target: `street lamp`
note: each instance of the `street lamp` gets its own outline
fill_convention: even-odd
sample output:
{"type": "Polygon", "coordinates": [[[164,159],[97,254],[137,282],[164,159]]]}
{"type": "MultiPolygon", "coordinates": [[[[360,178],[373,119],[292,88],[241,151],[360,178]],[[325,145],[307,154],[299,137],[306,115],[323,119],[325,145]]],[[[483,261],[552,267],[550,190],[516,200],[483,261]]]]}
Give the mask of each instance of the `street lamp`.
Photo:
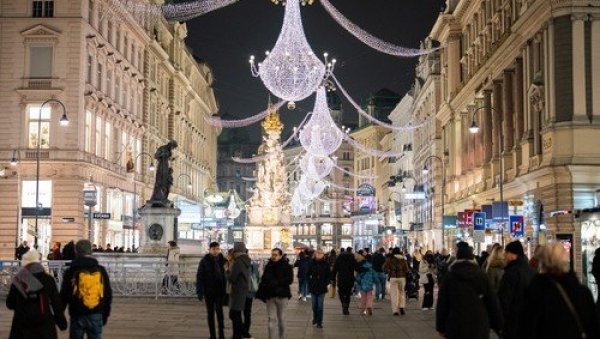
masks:
{"type": "MultiPolygon", "coordinates": [[[[445,195],[446,177],[445,164],[442,158],[435,155],[432,155],[427,157],[424,161],[425,164],[422,170],[422,174],[426,175],[430,172],[427,166],[427,160],[438,160],[441,164],[442,168],[442,172],[441,205],[441,212],[442,216],[441,220],[442,236],[442,246],[446,249],[446,238],[444,221],[445,207],[445,195]]],[[[432,223],[435,217],[432,213],[432,223]]]]}
{"type": "MultiPolygon", "coordinates": [[[[500,175],[498,185],[499,189],[501,217],[502,222],[501,227],[501,243],[504,248],[504,237],[504,195],[503,191],[504,171],[504,150],[501,125],[497,130],[499,152],[500,175]]],[[[472,118],[471,126],[469,130],[471,134],[475,134],[479,133],[480,129],[475,120],[475,116],[478,111],[482,109],[490,109],[496,112],[496,110],[492,107],[479,107],[473,111],[472,118]]]]}
{"type": "Polygon", "coordinates": [[[38,223],[40,206],[39,197],[39,188],[40,166],[40,158],[41,134],[41,129],[42,111],[44,106],[49,103],[58,103],[62,108],[63,113],[59,121],[60,125],[64,127],[68,126],[69,122],[66,113],[66,108],[64,104],[59,100],[55,99],[48,99],[41,104],[39,111],[37,129],[36,157],[36,192],[35,215],[35,227],[34,248],[37,249],[38,247],[38,242],[39,232],[38,223]]]}
{"type": "Polygon", "coordinates": [[[131,249],[132,253],[133,253],[135,245],[135,232],[137,221],[137,182],[135,176],[135,169],[140,156],[146,156],[150,158],[150,165],[147,169],[151,172],[155,171],[154,161],[152,157],[149,153],[145,152],[141,152],[134,158],[134,170],[133,174],[134,192],[133,202],[132,221],[131,249]]]}

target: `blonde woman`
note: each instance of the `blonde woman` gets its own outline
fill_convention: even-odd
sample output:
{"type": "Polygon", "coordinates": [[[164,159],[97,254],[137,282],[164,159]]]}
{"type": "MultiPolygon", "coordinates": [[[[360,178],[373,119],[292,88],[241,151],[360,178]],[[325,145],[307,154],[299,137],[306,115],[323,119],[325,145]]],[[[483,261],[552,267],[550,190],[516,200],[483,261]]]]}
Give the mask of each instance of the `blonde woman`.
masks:
{"type": "Polygon", "coordinates": [[[575,274],[570,270],[569,254],[561,243],[555,243],[544,248],[539,257],[540,273],[536,274],[525,294],[524,306],[522,314],[526,316],[526,320],[519,323],[519,338],[527,338],[531,339],[544,338],[600,338],[600,321],[592,295],[588,288],[581,284],[575,274]]]}
{"type": "Polygon", "coordinates": [[[487,259],[487,264],[485,270],[487,276],[490,282],[494,294],[497,294],[501,279],[504,273],[505,262],[504,253],[504,249],[500,246],[495,246],[490,255],[487,259]]]}

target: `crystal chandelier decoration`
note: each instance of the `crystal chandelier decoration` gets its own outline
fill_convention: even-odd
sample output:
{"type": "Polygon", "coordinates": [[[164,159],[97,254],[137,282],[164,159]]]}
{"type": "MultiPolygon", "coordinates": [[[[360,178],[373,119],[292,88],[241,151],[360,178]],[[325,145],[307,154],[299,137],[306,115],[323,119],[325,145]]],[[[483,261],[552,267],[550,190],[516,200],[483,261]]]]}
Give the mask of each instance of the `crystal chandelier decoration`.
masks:
{"type": "Polygon", "coordinates": [[[299,0],[293,0],[286,3],[282,29],[275,45],[271,51],[266,53],[266,58],[256,65],[254,56],[250,57],[251,73],[256,77],[260,77],[266,88],[276,96],[289,102],[287,108],[294,109],[296,101],[303,100],[314,92],[328,75],[333,71],[336,60],[328,61],[325,53],[325,65],[320,59],[316,57],[306,39],[302,24],[299,0]]]}
{"type": "MultiPolygon", "coordinates": [[[[308,5],[312,5],[314,2],[314,0],[300,0],[300,2],[303,6],[308,5]]],[[[284,5],[285,6],[287,2],[286,0],[272,0],[270,1],[277,5],[280,4],[284,5]]]]}
{"type": "Polygon", "coordinates": [[[300,180],[298,187],[296,188],[299,192],[301,197],[307,200],[311,200],[316,198],[323,192],[326,187],[325,182],[317,179],[307,177],[307,176],[303,175],[300,180]]]}
{"type": "Polygon", "coordinates": [[[304,149],[311,155],[322,157],[327,157],[338,149],[342,143],[343,133],[336,125],[331,116],[327,101],[325,88],[322,85],[317,91],[315,103],[311,118],[300,132],[300,142],[304,149]]]}
{"type": "Polygon", "coordinates": [[[300,168],[306,176],[316,179],[322,179],[329,175],[333,169],[334,165],[333,161],[328,157],[319,157],[307,154],[300,159],[299,164],[300,168]]]}
{"type": "Polygon", "coordinates": [[[166,4],[161,7],[163,15],[167,20],[178,21],[186,21],[210,12],[230,5],[239,1],[240,0],[195,0],[180,3],[166,4]]]}

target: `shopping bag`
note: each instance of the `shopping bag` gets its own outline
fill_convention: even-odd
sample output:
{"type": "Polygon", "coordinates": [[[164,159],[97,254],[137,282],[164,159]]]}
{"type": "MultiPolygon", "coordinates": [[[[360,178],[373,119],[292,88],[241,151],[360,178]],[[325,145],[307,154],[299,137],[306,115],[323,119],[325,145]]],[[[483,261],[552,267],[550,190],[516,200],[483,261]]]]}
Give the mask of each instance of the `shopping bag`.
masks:
{"type": "Polygon", "coordinates": [[[335,298],[336,294],[336,288],[335,284],[332,284],[328,285],[328,293],[330,298],[335,298]]]}

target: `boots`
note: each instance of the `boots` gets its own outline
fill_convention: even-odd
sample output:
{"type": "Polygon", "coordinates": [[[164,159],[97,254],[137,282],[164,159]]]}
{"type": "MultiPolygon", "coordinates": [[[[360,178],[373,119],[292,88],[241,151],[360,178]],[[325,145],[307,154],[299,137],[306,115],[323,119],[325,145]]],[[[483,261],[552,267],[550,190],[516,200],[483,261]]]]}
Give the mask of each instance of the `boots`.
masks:
{"type": "Polygon", "coordinates": [[[372,316],[373,312],[372,314],[372,308],[367,308],[366,313],[368,316],[372,316]]]}
{"type": "Polygon", "coordinates": [[[400,314],[403,315],[405,315],[405,311],[404,308],[401,308],[400,310],[400,314]]]}
{"type": "Polygon", "coordinates": [[[349,304],[345,303],[342,304],[343,310],[343,314],[345,315],[349,315],[349,304]]]}

